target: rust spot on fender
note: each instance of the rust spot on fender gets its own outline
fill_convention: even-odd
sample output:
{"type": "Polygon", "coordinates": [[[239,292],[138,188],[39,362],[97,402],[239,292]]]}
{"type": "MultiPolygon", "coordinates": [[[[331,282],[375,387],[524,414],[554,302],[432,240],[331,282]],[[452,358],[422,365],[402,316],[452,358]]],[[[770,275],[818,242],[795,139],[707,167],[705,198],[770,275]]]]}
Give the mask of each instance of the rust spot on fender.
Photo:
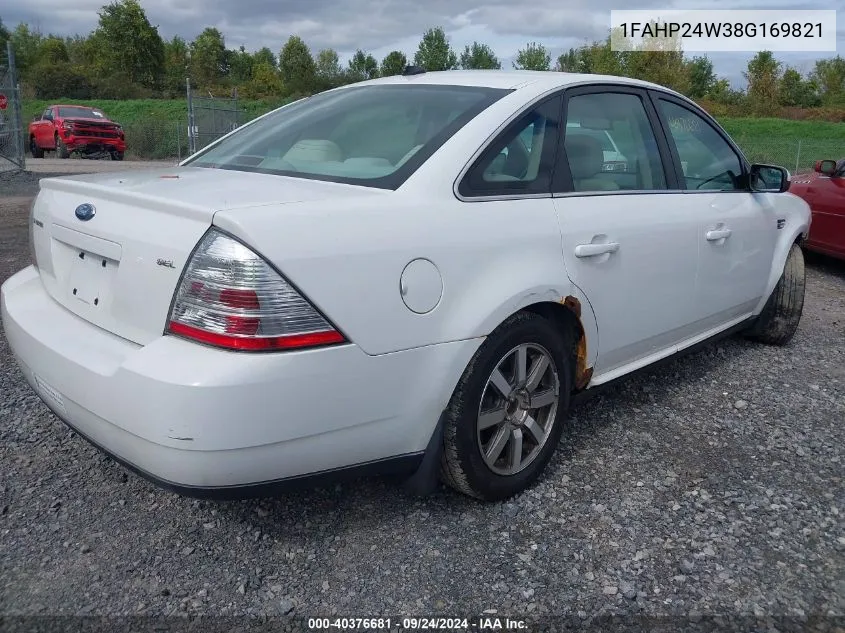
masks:
{"type": "Polygon", "coordinates": [[[587,342],[585,332],[581,320],[582,309],[580,301],[575,296],[567,296],[561,300],[561,304],[572,312],[576,316],[578,327],[578,339],[575,350],[575,368],[574,385],[576,390],[580,390],[585,388],[591,379],[593,372],[593,367],[586,367],[587,353],[587,342]]]}

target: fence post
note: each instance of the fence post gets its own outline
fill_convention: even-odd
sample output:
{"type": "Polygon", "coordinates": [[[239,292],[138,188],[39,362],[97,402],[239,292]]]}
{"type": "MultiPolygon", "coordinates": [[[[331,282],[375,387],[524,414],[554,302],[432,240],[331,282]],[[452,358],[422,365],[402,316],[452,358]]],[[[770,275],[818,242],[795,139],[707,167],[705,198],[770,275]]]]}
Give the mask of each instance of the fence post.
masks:
{"type": "Polygon", "coordinates": [[[194,136],[195,125],[191,86],[189,78],[186,78],[187,101],[188,113],[188,141],[189,139],[188,148],[189,154],[193,154],[196,150],[196,140],[194,136]]]}
{"type": "Polygon", "coordinates": [[[798,173],[800,160],[802,142],[799,138],[798,143],[798,144],[796,160],[795,173],[798,173]]]}
{"type": "Polygon", "coordinates": [[[21,88],[17,78],[14,50],[11,39],[6,42],[7,52],[8,68],[12,97],[12,105],[13,113],[10,132],[15,135],[14,145],[21,170],[25,170],[26,166],[26,144],[24,141],[25,132],[26,128],[22,117],[21,104],[21,88]],[[16,130],[14,124],[18,125],[16,130]]]}

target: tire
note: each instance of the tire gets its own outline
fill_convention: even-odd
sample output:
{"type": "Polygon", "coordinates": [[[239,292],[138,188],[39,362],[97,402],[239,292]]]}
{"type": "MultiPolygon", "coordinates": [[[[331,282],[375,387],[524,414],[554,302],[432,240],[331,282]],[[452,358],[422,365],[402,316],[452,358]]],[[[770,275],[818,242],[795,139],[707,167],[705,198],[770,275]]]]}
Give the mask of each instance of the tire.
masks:
{"type": "Polygon", "coordinates": [[[774,345],[786,345],[793,337],[798,327],[802,315],[805,295],[805,269],[803,252],[797,244],[793,244],[787,257],[783,273],[763,309],[747,333],[747,337],[758,342],[774,345]]]}
{"type": "Polygon", "coordinates": [[[66,159],[70,157],[70,152],[65,144],[57,134],[55,138],[56,144],[56,149],[57,157],[61,159],[66,159]]]}
{"type": "Polygon", "coordinates": [[[473,357],[456,387],[445,413],[443,448],[441,459],[441,479],[457,491],[485,501],[494,501],[508,498],[527,488],[538,479],[556,448],[562,432],[572,388],[574,342],[572,333],[560,330],[550,321],[534,313],[522,312],[512,316],[492,332],[473,357]],[[541,372],[541,381],[531,389],[532,369],[542,369],[536,362],[544,356],[548,366],[541,372]],[[526,379],[515,381],[516,361],[523,357],[526,379]],[[533,406],[538,404],[537,395],[545,396],[542,407],[533,406]],[[525,385],[529,392],[513,388],[513,384],[525,385]],[[515,460],[516,447],[520,448],[520,461],[515,460]],[[492,450],[494,446],[502,446],[499,454],[492,450]],[[511,394],[503,394],[504,389],[511,389],[511,394]],[[554,396],[554,404],[545,405],[554,396]],[[494,380],[503,387],[495,387],[494,380]],[[481,451],[489,452],[486,458],[481,451]]]}
{"type": "Polygon", "coordinates": [[[38,146],[33,135],[30,138],[30,151],[33,158],[44,158],[44,150],[38,146]]]}
{"type": "Polygon", "coordinates": [[[115,161],[122,161],[124,158],[124,152],[114,151],[113,151],[109,154],[111,154],[111,159],[115,161]]]}

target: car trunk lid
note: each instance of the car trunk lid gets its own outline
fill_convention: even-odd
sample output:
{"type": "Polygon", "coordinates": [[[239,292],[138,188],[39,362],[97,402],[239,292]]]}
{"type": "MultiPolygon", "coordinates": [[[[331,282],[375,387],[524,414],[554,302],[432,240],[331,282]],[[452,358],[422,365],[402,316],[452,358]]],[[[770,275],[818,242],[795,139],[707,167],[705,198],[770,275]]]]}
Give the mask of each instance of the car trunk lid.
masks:
{"type": "Polygon", "coordinates": [[[172,299],[183,268],[199,240],[211,225],[216,211],[361,194],[361,187],[270,175],[188,167],[175,167],[155,170],[46,179],[41,181],[41,189],[33,210],[33,243],[42,280],[51,297],[76,315],[119,336],[142,345],[162,335],[172,299]],[[82,205],[81,218],[75,212],[82,205]],[[85,220],[87,210],[94,215],[85,220]]]}

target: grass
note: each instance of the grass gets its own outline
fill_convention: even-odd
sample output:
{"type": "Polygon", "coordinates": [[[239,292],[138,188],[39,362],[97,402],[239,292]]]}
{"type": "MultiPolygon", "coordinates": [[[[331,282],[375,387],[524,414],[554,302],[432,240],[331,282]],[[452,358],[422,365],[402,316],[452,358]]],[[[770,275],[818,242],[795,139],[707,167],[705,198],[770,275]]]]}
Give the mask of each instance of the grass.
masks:
{"type": "MultiPolygon", "coordinates": [[[[719,117],[719,122],[753,162],[769,162],[800,170],[810,168],[814,160],[822,158],[838,158],[845,140],[845,123],[788,119],[719,117]]],[[[23,104],[24,121],[29,121],[53,103],[82,104],[99,108],[108,116],[125,127],[129,155],[139,158],[173,158],[187,155],[187,99],[142,99],[125,101],[103,100],[80,101],[76,100],[26,100],[23,104]]],[[[239,104],[244,112],[243,123],[286,103],[286,99],[260,100],[240,100],[239,104]]]]}

